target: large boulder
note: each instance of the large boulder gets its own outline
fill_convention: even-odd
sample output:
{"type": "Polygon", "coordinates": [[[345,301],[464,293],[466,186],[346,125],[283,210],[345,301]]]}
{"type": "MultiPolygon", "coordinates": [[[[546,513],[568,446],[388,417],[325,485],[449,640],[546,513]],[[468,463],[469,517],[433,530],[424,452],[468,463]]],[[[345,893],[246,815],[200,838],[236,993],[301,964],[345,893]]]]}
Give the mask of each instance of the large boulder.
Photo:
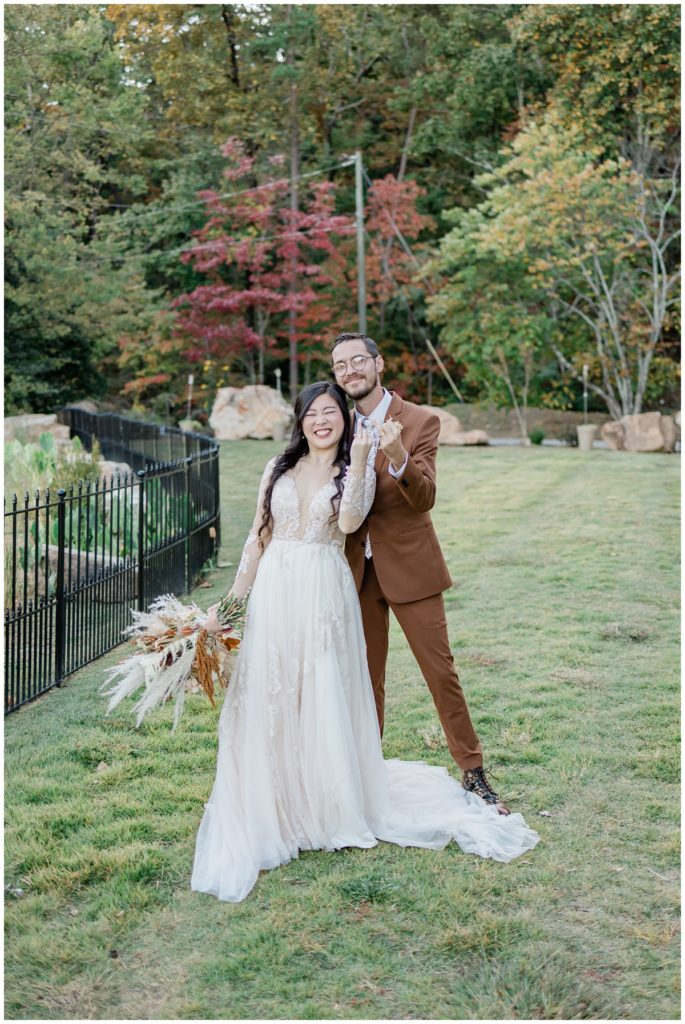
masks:
{"type": "Polygon", "coordinates": [[[23,443],[38,443],[41,433],[51,433],[58,440],[69,440],[69,427],[58,423],[56,414],[25,414],[4,418],[4,441],[8,442],[16,439],[23,443]]]}
{"type": "Polygon", "coordinates": [[[440,431],[438,441],[440,445],[462,446],[467,445],[489,445],[489,438],[486,432],[481,430],[464,431],[459,419],[441,408],[424,404],[423,408],[438,416],[440,420],[440,431]]]}
{"type": "Polygon", "coordinates": [[[76,402],[69,403],[69,407],[78,409],[93,414],[97,414],[99,411],[98,406],[94,401],[87,399],[83,399],[76,402]]]}
{"type": "Polygon", "coordinates": [[[600,429],[600,436],[610,449],[617,450],[624,450],[625,429],[622,421],[610,421],[603,424],[600,429]]]}
{"type": "Polygon", "coordinates": [[[250,385],[243,388],[227,387],[218,389],[209,422],[214,431],[215,438],[222,440],[237,440],[246,438],[283,440],[293,418],[293,411],[277,390],[264,385],[250,385]]]}
{"type": "Polygon", "coordinates": [[[178,422],[178,428],[184,432],[204,434],[206,435],[208,431],[206,426],[201,423],[200,421],[192,419],[184,419],[178,422]]]}
{"type": "Polygon", "coordinates": [[[100,479],[106,478],[109,488],[116,484],[117,478],[122,481],[127,477],[132,477],[134,472],[131,466],[122,462],[117,462],[101,459],[98,464],[98,468],[100,479]]]}
{"type": "Polygon", "coordinates": [[[656,412],[645,413],[625,416],[618,421],[606,423],[601,427],[601,437],[612,449],[634,452],[674,451],[677,438],[677,428],[673,417],[656,412]]]}
{"type": "Polygon", "coordinates": [[[679,440],[679,429],[673,417],[661,414],[660,426],[661,432],[664,439],[664,451],[669,452],[675,451],[676,441],[679,440]]]}

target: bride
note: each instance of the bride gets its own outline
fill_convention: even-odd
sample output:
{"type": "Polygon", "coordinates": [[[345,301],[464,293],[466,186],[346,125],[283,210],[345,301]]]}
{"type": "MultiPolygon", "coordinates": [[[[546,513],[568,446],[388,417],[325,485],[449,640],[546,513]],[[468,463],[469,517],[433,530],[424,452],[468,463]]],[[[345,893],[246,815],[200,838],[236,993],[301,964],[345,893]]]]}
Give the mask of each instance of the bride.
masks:
{"type": "MultiPolygon", "coordinates": [[[[262,870],[286,864],[302,850],[335,850],[348,846],[371,848],[381,840],[401,845],[440,849],[453,838],[464,851],[506,862],[535,846],[539,838],[518,813],[505,817],[460,786],[444,769],[419,762],[384,761],[356,588],[344,554],[345,535],[358,529],[372,504],[376,477],[368,458],[373,441],[361,427],[354,438],[344,392],[335,383],[317,382],[303,389],[295,404],[295,425],[286,451],[268,462],[262,477],[255,517],[231,591],[238,597],[250,594],[242,645],[219,720],[219,747],[215,782],[198,832],[191,888],[234,903],[246,898],[262,870]]],[[[220,628],[212,608],[206,628],[220,628]]]]}

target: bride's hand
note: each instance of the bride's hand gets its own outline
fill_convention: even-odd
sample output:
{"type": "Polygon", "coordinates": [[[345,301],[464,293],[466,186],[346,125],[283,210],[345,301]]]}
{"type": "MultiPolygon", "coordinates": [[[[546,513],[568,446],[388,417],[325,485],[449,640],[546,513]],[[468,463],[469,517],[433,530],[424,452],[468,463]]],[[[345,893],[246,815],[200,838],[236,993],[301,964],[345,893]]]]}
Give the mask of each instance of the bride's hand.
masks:
{"type": "Polygon", "coordinates": [[[207,609],[207,619],[204,625],[204,629],[208,632],[213,633],[219,632],[222,628],[217,616],[217,610],[219,606],[219,602],[207,609]]]}
{"type": "Polygon", "coordinates": [[[368,428],[363,428],[359,419],[350,449],[350,467],[353,472],[360,475],[364,474],[369,454],[371,450],[373,439],[373,432],[368,428]]]}

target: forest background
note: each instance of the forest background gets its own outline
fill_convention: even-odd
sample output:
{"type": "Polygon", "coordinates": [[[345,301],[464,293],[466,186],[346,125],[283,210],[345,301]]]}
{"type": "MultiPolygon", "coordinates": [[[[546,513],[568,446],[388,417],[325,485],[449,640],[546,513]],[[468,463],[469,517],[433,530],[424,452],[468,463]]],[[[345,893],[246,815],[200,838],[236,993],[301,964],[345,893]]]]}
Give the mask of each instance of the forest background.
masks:
{"type": "Polygon", "coordinates": [[[444,403],[454,397],[425,343],[429,336],[464,399],[580,409],[583,363],[590,367],[591,406],[613,415],[679,406],[679,5],[292,5],[288,4],[5,5],[6,412],[47,411],[88,396],[115,408],[173,421],[184,415],[188,373],[195,374],[194,416],[206,423],[217,386],[273,382],[279,369],[288,392],[329,373],[328,343],[338,330],[357,328],[354,151],[364,162],[368,331],[386,354],[385,384],[420,402],[444,403]]]}

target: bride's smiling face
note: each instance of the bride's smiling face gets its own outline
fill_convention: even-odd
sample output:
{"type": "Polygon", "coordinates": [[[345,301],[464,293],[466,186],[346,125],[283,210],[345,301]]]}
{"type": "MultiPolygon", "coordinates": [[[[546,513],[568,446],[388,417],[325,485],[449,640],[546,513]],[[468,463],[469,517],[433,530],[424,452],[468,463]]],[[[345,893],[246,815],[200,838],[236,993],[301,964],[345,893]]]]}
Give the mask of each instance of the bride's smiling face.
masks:
{"type": "Polygon", "coordinates": [[[302,428],[310,450],[324,450],[337,447],[344,430],[344,421],[341,411],[334,398],[327,394],[322,394],[313,401],[302,418],[302,428]]]}

